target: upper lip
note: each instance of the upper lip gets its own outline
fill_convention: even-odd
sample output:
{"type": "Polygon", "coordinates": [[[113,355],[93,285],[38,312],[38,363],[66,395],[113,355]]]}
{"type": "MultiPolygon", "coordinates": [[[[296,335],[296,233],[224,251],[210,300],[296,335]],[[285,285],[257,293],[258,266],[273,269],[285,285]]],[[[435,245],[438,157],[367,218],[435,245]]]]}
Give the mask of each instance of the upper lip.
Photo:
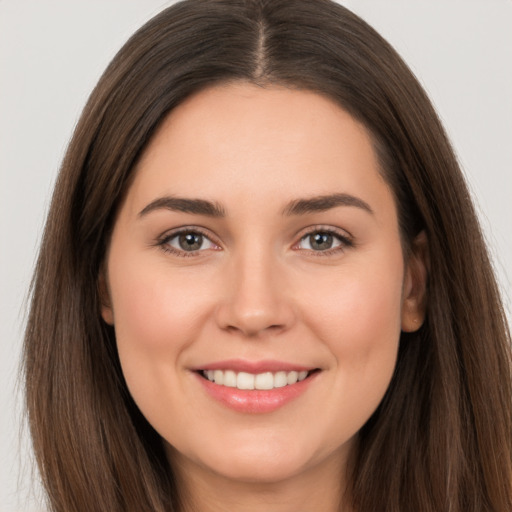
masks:
{"type": "Polygon", "coordinates": [[[239,359],[229,359],[231,360],[217,361],[200,366],[192,369],[193,371],[210,370],[231,370],[237,372],[243,372],[255,374],[270,372],[274,372],[283,371],[287,372],[294,371],[311,371],[317,368],[311,366],[307,366],[299,364],[274,360],[269,360],[251,361],[239,359]]]}

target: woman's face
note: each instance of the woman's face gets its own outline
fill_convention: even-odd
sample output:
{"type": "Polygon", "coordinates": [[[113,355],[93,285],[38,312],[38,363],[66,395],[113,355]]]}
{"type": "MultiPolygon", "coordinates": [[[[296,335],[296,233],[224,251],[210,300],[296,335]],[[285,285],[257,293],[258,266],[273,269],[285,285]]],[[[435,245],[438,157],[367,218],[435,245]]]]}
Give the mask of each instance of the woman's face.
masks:
{"type": "Polygon", "coordinates": [[[204,471],[236,480],[269,482],[306,474],[328,466],[341,468],[359,430],[379,405],[393,375],[401,329],[412,330],[422,322],[418,303],[417,262],[404,267],[396,210],[391,190],[381,176],[367,130],[330,100],[311,92],[238,83],[210,88],[190,98],[169,115],[144,153],[116,222],[108,253],[105,278],[107,298],[102,317],[115,326],[119,356],[128,388],[143,415],[167,443],[171,463],[187,472],[204,471]]]}

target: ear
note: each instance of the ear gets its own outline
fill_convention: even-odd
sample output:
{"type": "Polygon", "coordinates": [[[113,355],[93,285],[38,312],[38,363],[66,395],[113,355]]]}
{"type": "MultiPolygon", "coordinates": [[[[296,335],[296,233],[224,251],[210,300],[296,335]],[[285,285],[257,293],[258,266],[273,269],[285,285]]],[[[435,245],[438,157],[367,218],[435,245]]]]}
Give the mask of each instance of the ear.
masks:
{"type": "Polygon", "coordinates": [[[402,331],[409,332],[417,331],[423,323],[426,315],[427,289],[427,283],[429,267],[429,259],[428,240],[425,232],[422,230],[412,242],[409,256],[406,262],[403,291],[401,319],[401,325],[402,331]]]}
{"type": "Polygon", "coordinates": [[[100,300],[101,310],[101,315],[104,321],[108,324],[112,326],[114,325],[114,317],[109,290],[106,274],[106,270],[103,264],[98,277],[97,289],[98,287],[98,295],[100,300]]]}

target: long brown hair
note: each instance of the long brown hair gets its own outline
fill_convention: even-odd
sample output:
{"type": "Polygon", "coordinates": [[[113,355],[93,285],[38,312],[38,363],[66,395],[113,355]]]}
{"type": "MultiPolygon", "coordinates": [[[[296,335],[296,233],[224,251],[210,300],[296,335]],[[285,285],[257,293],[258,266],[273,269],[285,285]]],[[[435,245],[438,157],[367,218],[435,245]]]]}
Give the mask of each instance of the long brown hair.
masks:
{"type": "Polygon", "coordinates": [[[114,333],[101,319],[98,279],[118,207],[132,179],[135,165],[161,121],[176,105],[195,92],[215,83],[243,80],[265,87],[274,84],[315,91],[331,98],[366,126],[374,141],[383,174],[395,196],[405,252],[420,229],[427,233],[429,248],[428,312],[426,321],[418,332],[402,335],[395,375],[381,405],[362,429],[351,469],[350,494],[356,512],[404,512],[419,511],[475,512],[512,510],[512,407],[509,332],[485,246],[470,197],[446,135],[426,95],[406,65],[386,41],[353,13],[329,0],[188,0],[169,7],[141,28],[120,51],[102,77],[86,105],[63,162],[50,209],[32,288],[32,301],[25,342],[26,401],[35,454],[53,512],[162,512],[180,509],[178,493],[158,435],[139,412],[127,390],[119,364],[114,333]]]}

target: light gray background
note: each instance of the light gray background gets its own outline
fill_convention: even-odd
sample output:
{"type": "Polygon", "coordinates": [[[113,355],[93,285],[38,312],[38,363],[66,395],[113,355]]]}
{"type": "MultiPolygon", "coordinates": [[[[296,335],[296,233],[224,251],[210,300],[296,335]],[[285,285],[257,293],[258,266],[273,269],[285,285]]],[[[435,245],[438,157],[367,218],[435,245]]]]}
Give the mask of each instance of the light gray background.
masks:
{"type": "MultiPolygon", "coordinates": [[[[36,498],[38,494],[37,478],[30,474],[31,459],[20,417],[20,396],[16,392],[18,365],[25,311],[25,299],[53,183],[65,148],[86,98],[106,65],[129,35],[146,20],[170,3],[156,0],[0,0],[0,356],[0,512],[34,511],[43,510],[36,498]]],[[[491,249],[510,318],[511,314],[512,234],[512,2],[507,0],[348,0],[342,2],[368,21],[394,45],[412,68],[431,96],[444,122],[471,186],[491,249]]]]}

